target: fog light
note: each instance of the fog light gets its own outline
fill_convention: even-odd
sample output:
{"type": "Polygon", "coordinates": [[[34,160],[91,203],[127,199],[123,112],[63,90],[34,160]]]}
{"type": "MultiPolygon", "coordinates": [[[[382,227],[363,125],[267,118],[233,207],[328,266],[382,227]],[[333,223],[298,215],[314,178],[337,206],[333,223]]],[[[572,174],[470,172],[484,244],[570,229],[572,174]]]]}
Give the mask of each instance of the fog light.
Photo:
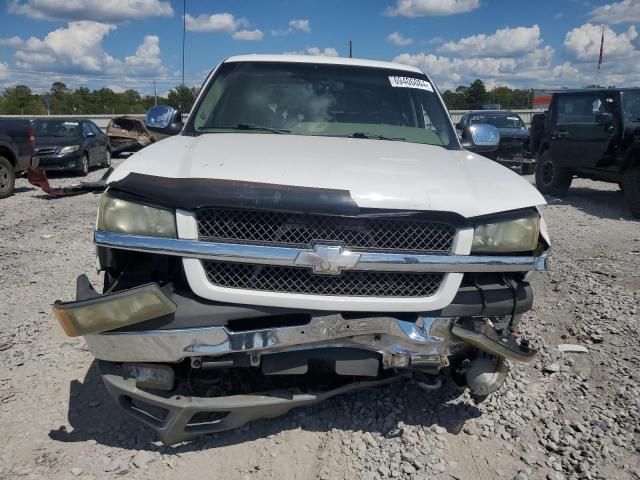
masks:
{"type": "Polygon", "coordinates": [[[174,381],[174,372],[172,368],[166,365],[146,364],[124,364],[123,369],[127,376],[136,379],[136,386],[142,388],[154,389],[155,390],[169,391],[173,389],[174,381]]]}
{"type": "Polygon", "coordinates": [[[59,322],[67,335],[72,337],[111,330],[170,314],[175,313],[176,309],[175,303],[166,296],[157,284],[153,283],[115,293],[102,295],[98,297],[86,300],[74,302],[56,302],[53,307],[54,312],[59,322]]]}

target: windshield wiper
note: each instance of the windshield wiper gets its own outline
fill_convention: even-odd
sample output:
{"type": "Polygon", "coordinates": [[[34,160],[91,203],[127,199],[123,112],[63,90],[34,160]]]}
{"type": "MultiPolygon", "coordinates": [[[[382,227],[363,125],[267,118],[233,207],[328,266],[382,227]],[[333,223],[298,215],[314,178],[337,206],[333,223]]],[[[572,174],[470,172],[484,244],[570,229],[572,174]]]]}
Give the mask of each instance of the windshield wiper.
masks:
{"type": "Polygon", "coordinates": [[[244,130],[256,130],[267,131],[278,134],[283,134],[290,133],[290,130],[281,128],[274,128],[251,123],[240,123],[240,124],[225,126],[220,126],[206,127],[209,128],[223,129],[244,130]]]}
{"type": "Polygon", "coordinates": [[[406,138],[398,137],[387,137],[382,135],[363,132],[355,132],[347,136],[351,138],[368,139],[373,139],[393,141],[406,141],[406,138]]]}

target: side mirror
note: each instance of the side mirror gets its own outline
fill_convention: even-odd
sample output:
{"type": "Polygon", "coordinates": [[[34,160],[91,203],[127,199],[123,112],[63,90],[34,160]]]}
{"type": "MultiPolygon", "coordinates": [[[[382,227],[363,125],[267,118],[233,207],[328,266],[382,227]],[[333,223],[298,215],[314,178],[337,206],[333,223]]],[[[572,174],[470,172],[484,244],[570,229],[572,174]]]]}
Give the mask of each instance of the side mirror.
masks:
{"type": "Polygon", "coordinates": [[[459,122],[455,124],[455,128],[458,130],[463,130],[463,126],[462,122],[459,122]]]}
{"type": "Polygon", "coordinates": [[[497,150],[498,146],[499,146],[500,136],[498,129],[494,126],[489,124],[471,124],[464,129],[464,134],[463,136],[465,140],[462,144],[463,148],[477,153],[484,152],[491,152],[497,150]]]}
{"type": "Polygon", "coordinates": [[[159,105],[153,107],[147,112],[145,122],[147,129],[163,138],[167,136],[179,134],[183,127],[182,116],[180,110],[164,105],[159,105]]]}
{"type": "Polygon", "coordinates": [[[613,114],[606,112],[602,113],[600,113],[596,115],[596,123],[599,125],[607,126],[613,123],[613,114]]]}

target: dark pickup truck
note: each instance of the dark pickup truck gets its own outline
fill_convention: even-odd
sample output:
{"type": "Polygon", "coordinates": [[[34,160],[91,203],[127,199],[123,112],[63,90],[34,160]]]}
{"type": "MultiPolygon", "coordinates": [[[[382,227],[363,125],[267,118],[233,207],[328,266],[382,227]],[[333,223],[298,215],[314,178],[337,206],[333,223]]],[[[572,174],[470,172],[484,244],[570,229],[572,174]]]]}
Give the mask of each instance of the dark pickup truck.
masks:
{"type": "Polygon", "coordinates": [[[529,130],[518,114],[508,110],[473,110],[465,113],[456,125],[459,137],[465,142],[465,128],[472,124],[491,124],[498,129],[500,136],[499,144],[497,149],[483,153],[482,155],[508,167],[516,167],[520,169],[522,174],[529,175],[535,172],[535,158],[530,154],[529,143],[529,130]]]}
{"type": "Polygon", "coordinates": [[[14,188],[16,175],[26,171],[29,165],[35,166],[34,152],[35,140],[33,129],[29,120],[25,119],[4,119],[0,118],[0,199],[8,197],[12,195],[14,188]]]}
{"type": "Polygon", "coordinates": [[[620,184],[633,217],[640,218],[640,89],[629,89],[611,88],[598,89],[568,90],[554,93],[547,114],[537,114],[532,121],[531,142],[538,160],[535,175],[536,185],[542,193],[560,196],[567,192],[575,176],[620,184]]]}

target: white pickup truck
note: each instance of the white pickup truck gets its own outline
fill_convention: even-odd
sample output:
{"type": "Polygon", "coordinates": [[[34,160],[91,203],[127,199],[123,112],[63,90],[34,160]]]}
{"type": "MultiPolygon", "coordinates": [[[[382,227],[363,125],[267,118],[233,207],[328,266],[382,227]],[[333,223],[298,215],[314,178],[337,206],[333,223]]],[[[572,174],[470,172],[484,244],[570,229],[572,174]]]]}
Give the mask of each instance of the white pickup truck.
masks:
{"type": "Polygon", "coordinates": [[[201,434],[234,428],[256,418],[273,416],[332,396],[414,374],[435,387],[446,372],[477,395],[487,395],[501,386],[507,371],[505,360],[531,362],[536,352],[516,335],[520,316],[532,306],[531,274],[546,269],[550,241],[538,208],[545,199],[519,175],[473,152],[497,147],[498,136],[494,126],[472,125],[462,146],[438,92],[428,76],[417,68],[391,63],[353,59],[251,55],[228,58],[210,74],[180,135],[158,142],[132,156],[113,172],[100,202],[95,239],[99,271],[104,272],[104,292],[97,293],[84,275],[79,276],[75,302],[56,302],[53,309],[67,334],[83,336],[98,361],[107,389],[120,405],[155,430],[167,445],[201,434]]]}

